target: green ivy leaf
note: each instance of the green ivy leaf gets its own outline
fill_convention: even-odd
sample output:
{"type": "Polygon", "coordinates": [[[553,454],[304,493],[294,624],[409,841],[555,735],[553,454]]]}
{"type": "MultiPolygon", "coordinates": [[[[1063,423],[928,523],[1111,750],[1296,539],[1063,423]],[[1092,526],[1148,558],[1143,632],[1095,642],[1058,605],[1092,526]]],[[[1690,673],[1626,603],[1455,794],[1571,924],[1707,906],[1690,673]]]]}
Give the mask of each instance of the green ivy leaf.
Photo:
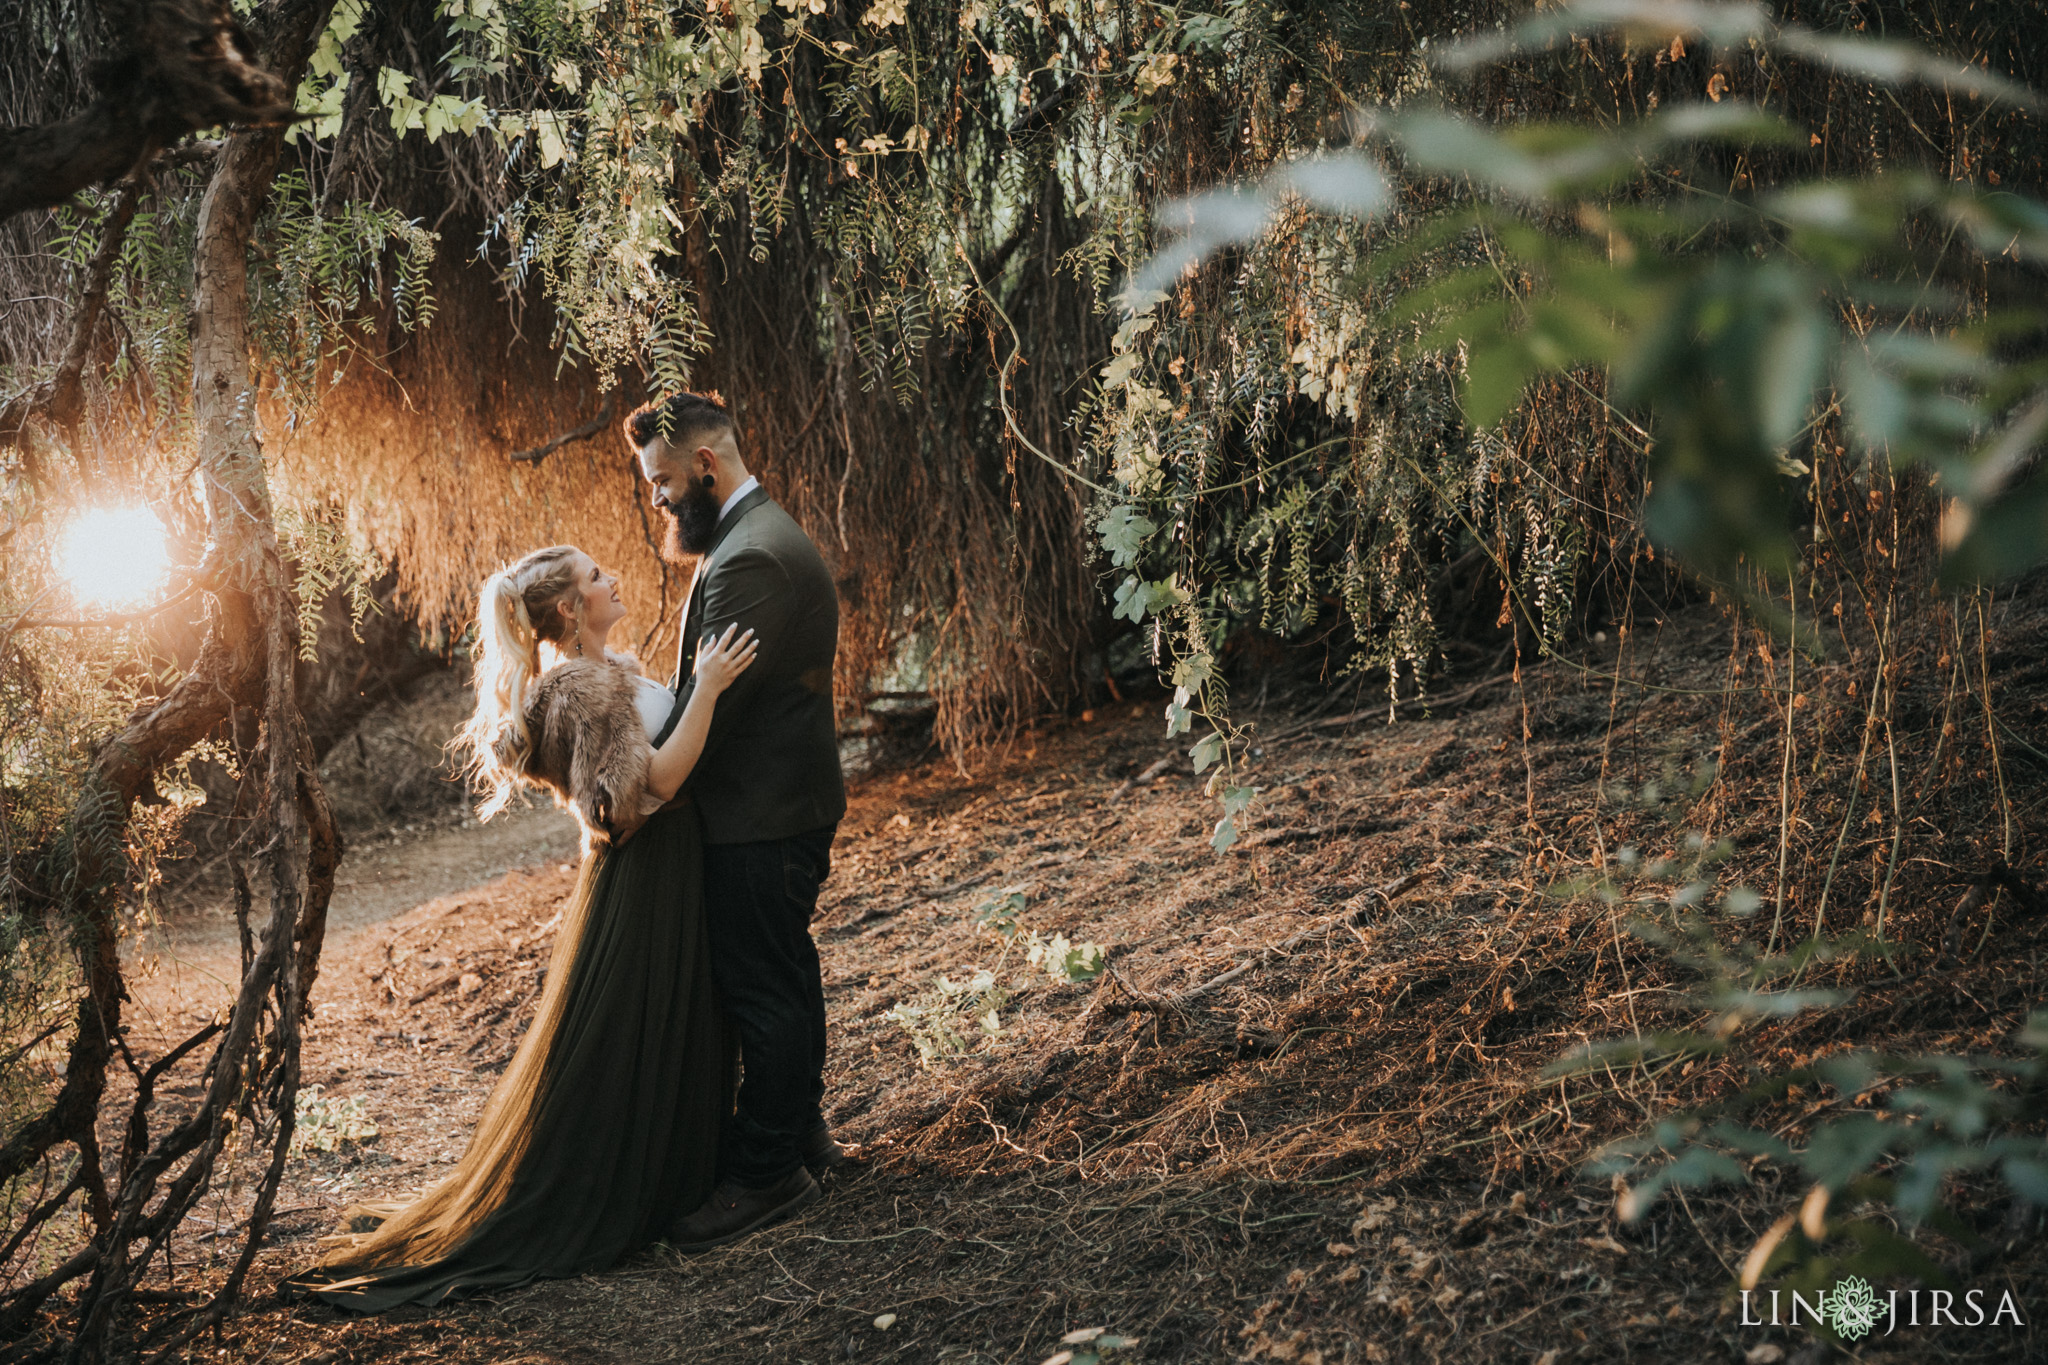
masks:
{"type": "Polygon", "coordinates": [[[1121,504],[1109,510],[1097,524],[1101,543],[1110,554],[1114,568],[1128,568],[1135,563],[1147,539],[1157,531],[1157,525],[1141,515],[1129,504],[1121,504]]]}
{"type": "Polygon", "coordinates": [[[1816,1129],[1806,1149],[1800,1156],[1802,1166],[1815,1181],[1837,1191],[1862,1173],[1892,1144],[1892,1128],[1870,1114],[1856,1114],[1823,1125],[1816,1129]]]}
{"type": "Polygon", "coordinates": [[[1219,796],[1227,817],[1234,817],[1242,814],[1249,808],[1261,789],[1254,786],[1225,786],[1219,796]]]}
{"type": "Polygon", "coordinates": [[[1519,338],[1512,336],[1494,336],[1473,340],[1468,352],[1463,398],[1463,405],[1467,419],[1475,428],[1494,427],[1513,410],[1528,384],[1539,368],[1539,364],[1519,338]]]}
{"type": "Polygon", "coordinates": [[[1234,819],[1226,815],[1216,823],[1210,841],[1211,848],[1219,855],[1223,854],[1238,841],[1239,835],[1234,819]]]}
{"type": "Polygon", "coordinates": [[[1176,662],[1172,675],[1172,680],[1177,689],[1183,690],[1192,695],[1198,693],[1214,676],[1214,657],[1205,651],[1184,657],[1176,662]]]}
{"type": "Polygon", "coordinates": [[[1115,593],[1113,619],[1130,619],[1134,624],[1142,621],[1146,600],[1143,580],[1133,575],[1119,585],[1115,593]]]}
{"type": "Polygon", "coordinates": [[[1104,390],[1120,388],[1126,383],[1141,363],[1142,357],[1135,351],[1126,351],[1116,356],[1099,372],[1104,390]]]}
{"type": "Polygon", "coordinates": [[[2037,1206],[2048,1206],[2048,1161],[2036,1158],[2014,1156],[2006,1159],[2001,1168],[2006,1184],[2019,1196],[2037,1206]]]}

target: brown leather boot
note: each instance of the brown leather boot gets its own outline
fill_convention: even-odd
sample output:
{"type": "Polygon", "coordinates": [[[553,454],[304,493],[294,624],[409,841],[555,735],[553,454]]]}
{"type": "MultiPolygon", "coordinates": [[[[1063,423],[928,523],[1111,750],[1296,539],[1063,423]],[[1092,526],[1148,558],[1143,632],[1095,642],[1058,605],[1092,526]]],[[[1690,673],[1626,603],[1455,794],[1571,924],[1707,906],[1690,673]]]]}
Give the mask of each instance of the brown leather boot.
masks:
{"type": "Polygon", "coordinates": [[[802,1163],[814,1177],[821,1179],[829,1172],[844,1166],[854,1159],[852,1154],[833,1138],[830,1127],[820,1118],[805,1134],[801,1141],[802,1163]]]}
{"type": "Polygon", "coordinates": [[[675,1226],[667,1241],[678,1252],[695,1253],[736,1241],[755,1231],[799,1212],[822,1196],[820,1187],[805,1167],[801,1166],[773,1185],[762,1189],[749,1189],[721,1180],[705,1203],[675,1226]]]}

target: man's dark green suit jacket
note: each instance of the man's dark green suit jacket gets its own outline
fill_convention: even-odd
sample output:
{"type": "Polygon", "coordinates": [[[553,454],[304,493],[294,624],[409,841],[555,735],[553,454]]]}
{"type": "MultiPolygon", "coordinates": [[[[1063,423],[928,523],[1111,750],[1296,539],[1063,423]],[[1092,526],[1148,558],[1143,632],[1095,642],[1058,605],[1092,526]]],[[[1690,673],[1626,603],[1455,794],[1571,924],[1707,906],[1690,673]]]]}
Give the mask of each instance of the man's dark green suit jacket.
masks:
{"type": "Polygon", "coordinates": [[[718,845],[780,839],[829,828],[847,809],[831,698],[838,620],[836,588],[816,547],[795,521],[758,486],[739,501],[721,520],[698,571],[684,615],[677,672],[670,685],[679,699],[671,730],[694,686],[694,661],[700,640],[721,635],[730,624],[754,631],[761,645],[755,662],[716,703],[704,751],[682,790],[700,809],[707,841],[718,845]]]}

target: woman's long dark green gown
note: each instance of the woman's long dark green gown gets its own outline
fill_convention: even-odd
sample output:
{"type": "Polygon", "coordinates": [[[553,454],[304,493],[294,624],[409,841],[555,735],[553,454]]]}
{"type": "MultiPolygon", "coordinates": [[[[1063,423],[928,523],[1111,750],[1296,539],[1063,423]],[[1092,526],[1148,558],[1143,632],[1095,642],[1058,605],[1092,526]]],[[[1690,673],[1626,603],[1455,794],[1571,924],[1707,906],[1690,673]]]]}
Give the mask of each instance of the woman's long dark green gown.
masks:
{"type": "Polygon", "coordinates": [[[469,1147],[453,1173],[368,1233],[346,1240],[286,1287],[363,1313],[600,1269],[658,1237],[711,1193],[720,1120],[731,1096],[730,1050],[710,974],[702,904],[701,833],[695,808],[687,805],[658,812],[623,847],[586,857],[573,901],[563,914],[537,1015],[487,1104],[469,1147]]]}

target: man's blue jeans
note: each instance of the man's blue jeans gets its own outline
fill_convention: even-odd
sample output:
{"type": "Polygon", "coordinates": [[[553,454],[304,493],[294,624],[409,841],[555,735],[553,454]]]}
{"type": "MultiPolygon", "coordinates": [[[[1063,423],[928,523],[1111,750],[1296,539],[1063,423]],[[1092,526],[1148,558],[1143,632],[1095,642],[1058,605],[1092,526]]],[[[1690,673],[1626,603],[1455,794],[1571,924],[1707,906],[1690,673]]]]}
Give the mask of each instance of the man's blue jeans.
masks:
{"type": "Polygon", "coordinates": [[[712,968],[722,1006],[740,1045],[742,1073],[735,1110],[720,1137],[719,1177],[752,1189],[772,1185],[801,1165],[800,1143],[807,1130],[820,1119],[826,1049],[825,1009],[819,957],[809,926],[829,865],[836,826],[784,839],[705,847],[705,903],[712,968]]]}

